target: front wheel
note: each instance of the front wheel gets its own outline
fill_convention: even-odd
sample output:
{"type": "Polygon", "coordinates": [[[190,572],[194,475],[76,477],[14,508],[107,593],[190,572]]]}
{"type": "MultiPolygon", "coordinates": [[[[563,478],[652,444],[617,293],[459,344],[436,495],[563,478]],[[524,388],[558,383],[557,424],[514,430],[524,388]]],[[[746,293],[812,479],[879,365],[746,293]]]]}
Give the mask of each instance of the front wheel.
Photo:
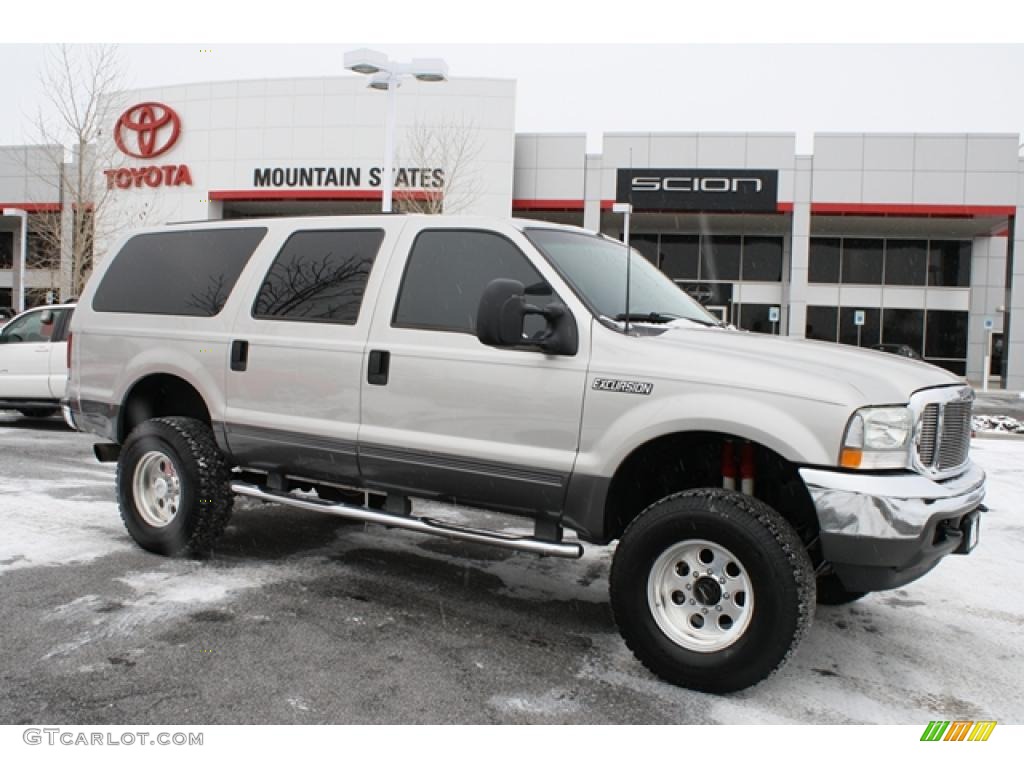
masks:
{"type": "Polygon", "coordinates": [[[169,417],[146,421],[134,429],[125,442],[119,457],[117,473],[118,500],[122,519],[132,538],[143,548],[163,555],[202,554],[211,548],[229,521],[233,503],[230,485],[230,470],[209,426],[195,419],[180,417],[169,417]]]}
{"type": "Polygon", "coordinates": [[[811,562],[796,532],[777,512],[755,498],[719,489],[699,489],[672,495],[650,506],[628,526],[616,550],[610,577],[611,606],[622,636],[637,658],[656,675],[675,684],[702,691],[721,693],[747,688],[769,676],[784,664],[809,628],[815,604],[815,579],[811,562]]]}

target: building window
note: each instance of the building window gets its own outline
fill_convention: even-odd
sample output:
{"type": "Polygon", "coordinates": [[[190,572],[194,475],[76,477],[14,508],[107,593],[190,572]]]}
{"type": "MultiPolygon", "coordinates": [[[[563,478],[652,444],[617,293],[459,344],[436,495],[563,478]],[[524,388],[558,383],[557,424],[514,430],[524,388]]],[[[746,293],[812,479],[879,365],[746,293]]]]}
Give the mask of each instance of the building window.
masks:
{"type": "Polygon", "coordinates": [[[833,342],[837,341],[838,313],[838,308],[833,306],[807,306],[805,334],[806,338],[833,342]]]}
{"type": "Polygon", "coordinates": [[[258,319],[303,321],[353,325],[357,322],[362,299],[373,263],[384,236],[383,230],[343,230],[339,231],[308,231],[296,233],[289,237],[266,275],[251,314],[258,319]]]}
{"type": "Polygon", "coordinates": [[[970,287],[970,274],[972,245],[970,241],[945,240],[934,240],[929,243],[928,262],[928,285],[943,287],[970,287]]]}
{"type": "Polygon", "coordinates": [[[676,280],[696,280],[698,276],[698,267],[700,259],[699,237],[695,235],[662,235],[660,239],[661,269],[668,276],[676,280]]]}
{"type": "Polygon", "coordinates": [[[883,272],[883,241],[878,239],[844,238],[842,245],[841,271],[843,284],[850,284],[881,285],[883,272]]]}
{"type": "Polygon", "coordinates": [[[783,239],[778,237],[758,237],[744,236],[743,241],[741,280],[746,281],[781,282],[782,278],[783,252],[783,239]]]}
{"type": "Polygon", "coordinates": [[[919,353],[923,354],[924,322],[924,310],[902,309],[884,309],[883,318],[882,341],[887,344],[906,344],[919,353]]]}
{"type": "Polygon", "coordinates": [[[943,359],[966,359],[968,312],[958,311],[928,310],[926,314],[925,355],[926,359],[938,358],[943,359]]]}
{"type": "Polygon", "coordinates": [[[857,346],[866,347],[871,347],[880,343],[880,319],[881,311],[877,308],[864,308],[842,307],[839,314],[839,343],[857,346]],[[864,315],[864,324],[859,327],[859,341],[858,338],[858,327],[855,323],[857,311],[862,311],[864,315]]]}
{"type": "Polygon", "coordinates": [[[700,281],[738,281],[740,277],[741,238],[737,236],[729,236],[715,237],[701,237],[700,260],[700,281]]]}
{"type": "Polygon", "coordinates": [[[924,286],[926,283],[928,244],[926,240],[910,240],[888,239],[885,243],[885,270],[884,281],[886,285],[924,286]]]}
{"type": "Polygon", "coordinates": [[[0,232],[0,269],[9,269],[13,268],[14,232],[0,232]]]}
{"type": "Polygon", "coordinates": [[[841,238],[810,238],[808,281],[812,283],[835,284],[839,282],[840,270],[841,238]]]}
{"type": "Polygon", "coordinates": [[[763,304],[746,303],[733,306],[734,314],[733,320],[740,328],[766,334],[778,333],[778,322],[773,324],[770,320],[770,309],[779,305],[771,304],[763,304]]]}

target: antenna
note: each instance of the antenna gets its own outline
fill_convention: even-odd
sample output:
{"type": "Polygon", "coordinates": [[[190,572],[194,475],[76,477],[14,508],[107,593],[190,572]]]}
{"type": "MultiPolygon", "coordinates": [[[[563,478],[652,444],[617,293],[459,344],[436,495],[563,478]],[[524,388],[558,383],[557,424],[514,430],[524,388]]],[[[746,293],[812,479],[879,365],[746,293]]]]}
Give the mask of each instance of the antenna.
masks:
{"type": "MultiPolygon", "coordinates": [[[[622,213],[624,217],[624,243],[626,259],[625,313],[624,334],[628,335],[630,328],[630,294],[631,272],[630,233],[630,217],[632,210],[631,200],[632,196],[632,186],[630,186],[627,202],[614,202],[612,209],[614,213],[622,213]]],[[[629,166],[631,174],[633,169],[632,152],[632,147],[629,151],[629,166]]]]}
{"type": "Polygon", "coordinates": [[[613,203],[613,213],[622,213],[624,216],[624,243],[626,259],[626,278],[625,301],[625,320],[624,333],[628,335],[630,326],[630,288],[631,266],[630,237],[630,215],[632,211],[632,207],[630,203],[617,203],[613,203]]]}

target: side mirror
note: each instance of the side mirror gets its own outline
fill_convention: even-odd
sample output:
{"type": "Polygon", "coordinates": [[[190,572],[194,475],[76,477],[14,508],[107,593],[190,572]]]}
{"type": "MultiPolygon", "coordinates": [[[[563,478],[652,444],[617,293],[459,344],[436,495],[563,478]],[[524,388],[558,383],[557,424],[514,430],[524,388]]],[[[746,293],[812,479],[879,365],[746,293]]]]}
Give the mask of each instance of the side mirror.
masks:
{"type": "Polygon", "coordinates": [[[55,319],[55,313],[51,310],[44,310],[41,314],[41,324],[46,325],[54,324],[53,323],[55,319]]]}
{"type": "Polygon", "coordinates": [[[575,321],[564,305],[554,304],[544,309],[527,304],[525,298],[526,290],[521,282],[510,279],[499,278],[488,284],[482,295],[477,314],[477,337],[483,344],[500,348],[535,347],[548,354],[563,355],[575,355],[578,349],[578,334],[575,321]],[[528,315],[541,315],[547,322],[547,329],[537,337],[527,338],[524,334],[524,321],[528,315]]]}

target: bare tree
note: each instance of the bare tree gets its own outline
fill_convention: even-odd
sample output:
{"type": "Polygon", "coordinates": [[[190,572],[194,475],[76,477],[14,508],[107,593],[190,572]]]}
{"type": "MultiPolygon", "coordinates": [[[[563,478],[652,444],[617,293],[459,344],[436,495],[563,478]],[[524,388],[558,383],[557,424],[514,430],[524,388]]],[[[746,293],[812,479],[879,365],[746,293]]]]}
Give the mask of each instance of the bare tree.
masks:
{"type": "Polygon", "coordinates": [[[426,195],[414,196],[405,193],[404,185],[396,185],[395,198],[402,210],[415,213],[440,214],[458,213],[471,205],[480,194],[481,184],[475,162],[482,148],[481,138],[474,123],[461,119],[429,123],[416,121],[403,137],[399,165],[438,172],[428,174],[422,185],[426,195]]]}
{"type": "Polygon", "coordinates": [[[39,245],[35,268],[50,271],[51,290],[59,291],[63,298],[79,295],[91,271],[97,243],[106,242],[125,227],[142,224],[148,215],[148,204],[134,211],[115,211],[111,204],[113,191],[102,180],[101,170],[119,164],[116,147],[110,136],[121,105],[117,97],[123,86],[123,67],[115,45],[74,46],[60,45],[50,51],[40,75],[40,85],[46,96],[48,109],[40,109],[34,121],[38,143],[45,146],[48,158],[44,168],[32,165],[29,173],[58,185],[62,211],[35,214],[29,229],[39,245]]]}

